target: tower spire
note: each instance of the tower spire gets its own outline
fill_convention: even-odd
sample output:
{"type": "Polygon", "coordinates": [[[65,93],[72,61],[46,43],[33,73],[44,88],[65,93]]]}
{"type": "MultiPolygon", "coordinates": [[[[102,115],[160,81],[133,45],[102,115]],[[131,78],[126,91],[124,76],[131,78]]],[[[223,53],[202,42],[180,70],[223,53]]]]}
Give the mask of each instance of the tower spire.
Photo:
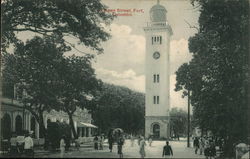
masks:
{"type": "Polygon", "coordinates": [[[161,3],[160,2],[160,0],[157,0],[157,4],[161,3]]]}

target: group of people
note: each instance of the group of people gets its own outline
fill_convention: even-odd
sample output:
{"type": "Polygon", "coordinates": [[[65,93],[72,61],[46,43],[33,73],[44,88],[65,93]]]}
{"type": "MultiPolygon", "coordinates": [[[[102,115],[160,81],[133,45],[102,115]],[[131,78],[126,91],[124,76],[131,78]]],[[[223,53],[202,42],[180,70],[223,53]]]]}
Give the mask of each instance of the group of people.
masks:
{"type": "Polygon", "coordinates": [[[33,150],[34,146],[33,139],[32,140],[31,135],[30,133],[26,133],[24,138],[20,136],[18,136],[14,133],[13,133],[11,138],[10,139],[10,155],[14,157],[15,155],[15,157],[19,155],[23,155],[23,154],[27,157],[34,157],[34,148],[33,150]]]}
{"type": "MultiPolygon", "coordinates": [[[[146,142],[143,136],[140,136],[138,140],[139,149],[139,153],[141,157],[142,158],[146,157],[145,146],[146,146],[146,142]]],[[[164,145],[163,150],[162,157],[169,158],[171,156],[173,156],[173,152],[172,148],[169,144],[169,141],[166,141],[166,145],[164,145]]],[[[151,147],[152,143],[152,140],[153,142],[151,135],[148,139],[149,146],[151,147]]]]}
{"type": "Polygon", "coordinates": [[[197,154],[199,149],[199,154],[202,155],[204,154],[207,159],[209,158],[210,159],[215,158],[216,154],[216,146],[215,141],[212,137],[208,137],[204,136],[206,137],[196,137],[194,138],[194,142],[193,142],[195,150],[195,154],[197,154]]]}
{"type": "MultiPolygon", "coordinates": [[[[115,138],[115,135],[111,133],[108,134],[108,138],[109,148],[110,152],[112,152],[114,142],[116,141],[117,143],[117,152],[120,158],[124,157],[123,156],[123,154],[122,149],[125,142],[125,138],[123,134],[122,136],[122,133],[118,131],[118,134],[115,138]]],[[[140,135],[138,139],[139,153],[141,158],[145,158],[146,157],[146,153],[145,148],[147,144],[146,145],[146,141],[144,137],[144,136],[140,135]]],[[[168,141],[166,141],[166,145],[163,147],[163,151],[162,156],[164,157],[173,156],[173,151],[171,146],[170,146],[168,141]]],[[[131,145],[132,148],[134,146],[134,142],[135,138],[132,134],[130,137],[131,145]]],[[[150,137],[149,136],[148,141],[149,146],[151,146],[153,141],[152,137],[150,137]]]]}
{"type": "Polygon", "coordinates": [[[97,135],[95,135],[94,140],[94,149],[97,150],[103,150],[104,136],[103,134],[99,136],[97,135]]]}

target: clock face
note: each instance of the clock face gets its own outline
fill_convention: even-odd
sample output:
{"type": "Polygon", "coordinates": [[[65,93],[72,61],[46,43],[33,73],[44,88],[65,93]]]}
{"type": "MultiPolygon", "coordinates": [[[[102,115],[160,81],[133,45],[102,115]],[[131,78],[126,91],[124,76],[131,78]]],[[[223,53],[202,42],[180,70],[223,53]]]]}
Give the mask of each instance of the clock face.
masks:
{"type": "Polygon", "coordinates": [[[155,52],[153,55],[154,60],[155,59],[159,59],[160,57],[160,53],[159,52],[155,52]]]}

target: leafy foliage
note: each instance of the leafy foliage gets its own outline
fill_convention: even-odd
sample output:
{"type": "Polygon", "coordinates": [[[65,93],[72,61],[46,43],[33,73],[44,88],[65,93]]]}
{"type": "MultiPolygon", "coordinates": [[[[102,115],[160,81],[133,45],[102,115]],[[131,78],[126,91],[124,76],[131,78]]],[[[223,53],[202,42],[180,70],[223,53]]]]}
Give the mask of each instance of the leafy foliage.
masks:
{"type": "MultiPolygon", "coordinates": [[[[247,86],[249,77],[248,72],[248,37],[249,25],[248,20],[249,16],[248,11],[248,1],[244,0],[223,0],[219,1],[215,0],[193,0],[192,3],[199,5],[200,11],[199,23],[200,27],[199,32],[194,36],[189,39],[189,49],[193,54],[193,59],[187,64],[183,64],[176,73],[177,77],[176,90],[184,90],[186,89],[191,91],[191,102],[194,108],[194,116],[197,125],[201,127],[204,130],[212,130],[214,134],[225,139],[226,143],[234,143],[247,138],[247,86]]],[[[232,149],[228,149],[225,155],[232,156],[232,149]]],[[[232,148],[232,144],[228,146],[232,148]]]]}
{"type": "MultiPolygon", "coordinates": [[[[17,93],[20,97],[19,100],[24,104],[24,108],[30,111],[39,123],[43,136],[45,133],[45,127],[43,121],[43,112],[53,110],[63,110],[69,115],[70,123],[75,138],[77,138],[72,118],[77,107],[82,108],[87,107],[94,96],[95,91],[99,88],[102,82],[96,79],[94,72],[94,70],[91,65],[91,60],[94,56],[88,55],[81,57],[74,56],[66,57],[62,54],[70,49],[70,48],[65,45],[61,39],[62,38],[55,35],[53,36],[47,36],[43,38],[39,37],[36,37],[25,43],[27,44],[21,43],[18,44],[14,54],[4,54],[4,68],[3,75],[4,81],[10,81],[11,84],[15,84],[19,87],[17,93]]],[[[91,107],[87,108],[91,110],[91,107]]]]}
{"type": "Polygon", "coordinates": [[[173,134],[177,136],[182,136],[187,134],[187,125],[188,121],[186,120],[188,119],[187,112],[186,112],[181,109],[175,108],[175,107],[171,109],[170,114],[171,131],[172,133],[173,134]]]}
{"type": "Polygon", "coordinates": [[[113,20],[113,16],[109,13],[102,11],[107,8],[98,0],[6,0],[1,3],[2,27],[2,47],[5,52],[10,43],[17,43],[19,40],[16,35],[16,33],[26,31],[32,32],[44,35],[51,35],[52,33],[56,33],[63,36],[72,36],[78,39],[79,43],[83,44],[88,47],[92,48],[100,52],[104,51],[103,50],[100,45],[100,42],[107,40],[110,36],[104,29],[101,23],[109,24],[113,20]]]}
{"type": "Polygon", "coordinates": [[[111,128],[116,128],[118,127],[123,129],[127,133],[137,133],[141,131],[144,127],[144,113],[145,115],[144,109],[145,103],[144,98],[145,98],[144,94],[136,92],[124,87],[107,84],[104,84],[101,91],[97,97],[95,104],[95,108],[92,113],[92,115],[94,122],[99,128],[103,132],[107,132],[111,128]]]}
{"type": "Polygon", "coordinates": [[[59,79],[60,79],[59,88],[60,92],[57,97],[59,101],[62,110],[66,112],[69,115],[70,123],[75,138],[77,138],[77,134],[75,129],[74,127],[73,118],[72,118],[74,113],[77,109],[77,107],[82,109],[85,108],[91,109],[93,108],[89,106],[91,102],[95,96],[95,92],[99,90],[100,90],[102,84],[101,80],[97,80],[95,74],[94,75],[94,70],[91,65],[91,60],[93,56],[87,55],[83,57],[75,56],[65,57],[61,63],[60,64],[60,68],[58,69],[59,79]]]}
{"type": "Polygon", "coordinates": [[[19,43],[16,48],[13,54],[4,54],[3,59],[3,81],[7,81],[11,84],[16,84],[16,92],[19,97],[18,98],[24,105],[25,109],[29,110],[39,123],[41,125],[42,132],[43,134],[45,130],[43,122],[43,114],[44,110],[49,111],[53,108],[53,109],[58,110],[57,103],[57,99],[56,94],[59,94],[57,85],[58,81],[57,70],[58,65],[62,59],[62,55],[64,52],[69,50],[69,48],[61,42],[61,38],[57,36],[44,37],[44,39],[40,37],[35,37],[25,43],[19,43]]]}

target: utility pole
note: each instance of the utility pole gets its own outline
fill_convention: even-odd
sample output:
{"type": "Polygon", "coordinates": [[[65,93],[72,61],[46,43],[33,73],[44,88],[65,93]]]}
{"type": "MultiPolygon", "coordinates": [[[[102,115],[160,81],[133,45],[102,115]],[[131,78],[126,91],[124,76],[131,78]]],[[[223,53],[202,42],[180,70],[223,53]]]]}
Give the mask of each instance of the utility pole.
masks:
{"type": "Polygon", "coordinates": [[[188,89],[188,124],[187,137],[187,147],[190,147],[190,92],[188,89]]]}

